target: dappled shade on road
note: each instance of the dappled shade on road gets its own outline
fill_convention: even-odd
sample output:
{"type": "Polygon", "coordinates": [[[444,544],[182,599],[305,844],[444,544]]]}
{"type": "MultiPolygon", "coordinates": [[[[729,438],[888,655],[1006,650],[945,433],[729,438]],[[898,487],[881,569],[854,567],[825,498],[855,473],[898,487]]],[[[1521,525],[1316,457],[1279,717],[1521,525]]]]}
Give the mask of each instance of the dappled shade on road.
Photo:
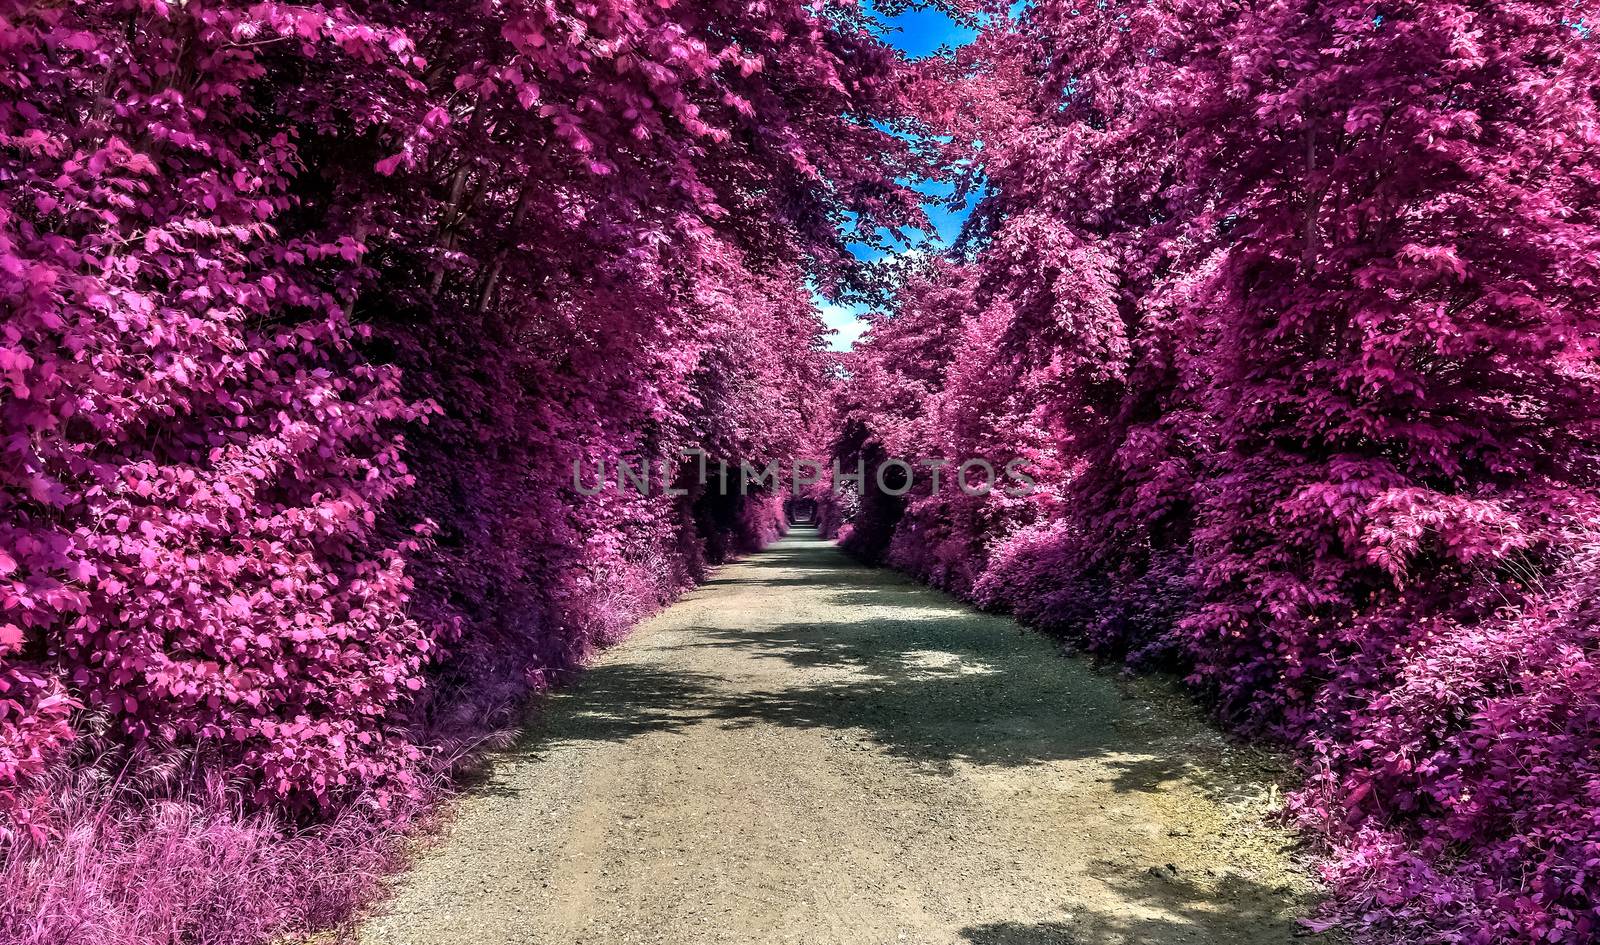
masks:
{"type": "Polygon", "coordinates": [[[1035,943],[1287,942],[1310,889],[1293,867],[1288,840],[1264,820],[1275,767],[1267,755],[1231,744],[1203,723],[1190,705],[1159,683],[1120,681],[1001,617],[985,615],[888,571],[865,568],[803,531],[717,574],[558,694],[465,800],[449,837],[421,861],[386,912],[365,929],[365,941],[425,945],[549,942],[1035,943]]]}

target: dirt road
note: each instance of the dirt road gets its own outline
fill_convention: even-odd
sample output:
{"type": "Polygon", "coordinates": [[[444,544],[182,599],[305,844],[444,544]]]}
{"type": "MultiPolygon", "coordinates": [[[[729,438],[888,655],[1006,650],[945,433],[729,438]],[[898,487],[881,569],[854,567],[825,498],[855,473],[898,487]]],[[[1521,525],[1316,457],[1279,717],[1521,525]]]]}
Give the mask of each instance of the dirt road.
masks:
{"type": "Polygon", "coordinates": [[[398,882],[394,898],[360,931],[364,945],[529,945],[594,943],[863,945],[1197,943],[1288,943],[1309,886],[1289,863],[1289,838],[1266,825],[1270,769],[1262,755],[1229,744],[1158,684],[1119,682],[1004,619],[982,615],[890,572],[864,569],[809,533],[797,533],[762,554],[727,568],[599,661],[575,688],[553,698],[521,745],[500,757],[486,783],[458,802],[450,828],[398,882]]]}

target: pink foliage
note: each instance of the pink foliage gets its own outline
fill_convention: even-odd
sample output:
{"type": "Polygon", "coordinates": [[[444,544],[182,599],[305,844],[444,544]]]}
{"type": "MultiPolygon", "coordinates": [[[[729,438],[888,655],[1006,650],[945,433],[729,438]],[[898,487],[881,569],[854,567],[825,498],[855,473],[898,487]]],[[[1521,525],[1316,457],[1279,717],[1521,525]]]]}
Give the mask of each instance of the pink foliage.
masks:
{"type": "Polygon", "coordinates": [[[995,22],[942,76],[930,74],[923,108],[953,134],[952,156],[976,162],[988,185],[957,258],[928,264],[903,280],[896,313],[880,317],[852,361],[841,408],[839,455],[1030,457],[1045,488],[1025,501],[919,488],[906,497],[863,494],[846,545],[1134,664],[1180,668],[1230,726],[1300,744],[1311,776],[1294,810],[1332,846],[1333,912],[1371,936],[1435,942],[1592,941],[1600,932],[1600,678],[1593,674],[1596,476],[1600,391],[1594,362],[1600,329],[1600,144],[1594,95],[1600,69],[1581,5],[1566,3],[1077,3],[1043,0],[995,22]]]}
{"type": "Polygon", "coordinates": [[[287,125],[244,131],[257,115],[240,90],[262,72],[254,55],[227,52],[238,36],[291,36],[305,59],[342,70],[398,70],[383,34],[340,17],[209,9],[163,23],[170,8],[86,4],[72,9],[31,7],[0,23],[0,118],[7,194],[0,212],[0,288],[10,313],[1,334],[9,390],[3,406],[0,645],[3,652],[0,781],[36,775],[69,737],[68,707],[106,712],[129,739],[212,743],[256,777],[260,797],[324,799],[351,781],[375,782],[404,768],[409,750],[392,742],[391,707],[418,685],[428,640],[405,613],[409,584],[403,561],[416,542],[379,535],[377,515],[409,482],[400,428],[422,414],[400,394],[396,373],[357,354],[362,331],[346,319],[348,272],[362,252],[354,238],[324,232],[280,233],[299,159],[287,125]],[[130,50],[122,19],[152,17],[130,50]],[[173,74],[186,55],[192,75],[173,74]]]}
{"type": "Polygon", "coordinates": [[[782,460],[812,450],[829,360],[807,282],[834,290],[856,278],[837,220],[855,219],[862,238],[921,220],[916,194],[895,181],[918,176],[920,158],[887,128],[905,125],[902,63],[854,3],[616,2],[444,6],[92,0],[66,5],[0,2],[0,533],[0,801],[7,900],[51,912],[26,941],[255,941],[307,922],[336,921],[359,893],[307,866],[378,849],[429,796],[428,784],[541,690],[727,558],[768,541],[783,527],[777,497],[576,490],[573,460],[687,463],[687,449],[732,462],[782,460]],[[189,753],[193,775],[155,800],[117,791],[102,804],[66,791],[88,727],[103,725],[108,758],[137,777],[167,750],[189,753]]]}
{"type": "Polygon", "coordinates": [[[147,761],[137,773],[95,765],[53,770],[41,786],[49,790],[61,829],[42,843],[9,848],[0,870],[0,887],[8,892],[0,907],[0,939],[21,945],[92,942],[96,945],[144,945],[151,942],[183,941],[204,945],[254,945],[286,934],[315,932],[350,917],[379,891],[379,880],[403,860],[402,831],[421,812],[429,794],[415,793],[403,804],[353,803],[319,824],[298,827],[252,805],[218,778],[187,765],[147,761]]]}

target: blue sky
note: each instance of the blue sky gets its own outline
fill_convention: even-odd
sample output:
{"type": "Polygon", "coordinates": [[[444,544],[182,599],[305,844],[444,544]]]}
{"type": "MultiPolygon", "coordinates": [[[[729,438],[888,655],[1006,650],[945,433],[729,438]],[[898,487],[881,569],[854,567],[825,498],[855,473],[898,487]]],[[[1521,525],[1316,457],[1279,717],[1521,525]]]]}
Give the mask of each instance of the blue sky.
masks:
{"type": "Polygon", "coordinates": [[[925,56],[945,45],[962,45],[976,37],[974,32],[955,24],[941,12],[933,10],[913,10],[887,19],[888,24],[897,31],[887,34],[887,40],[913,57],[925,56]]]}
{"type": "MultiPolygon", "coordinates": [[[[925,56],[946,45],[962,45],[975,37],[974,32],[956,24],[941,12],[930,10],[913,10],[884,20],[890,29],[885,35],[886,40],[913,57],[925,56]]],[[[828,303],[819,297],[816,302],[828,327],[837,331],[829,341],[833,350],[848,350],[866,329],[861,317],[865,308],[828,303]]],[[[926,208],[937,232],[916,238],[901,251],[923,246],[936,247],[949,245],[956,237],[970,209],[953,211],[947,207],[929,204],[926,208]]],[[[924,183],[917,188],[932,197],[949,195],[949,188],[924,183]]],[[[880,258],[885,253],[857,245],[853,250],[858,257],[865,259],[880,258]]]]}

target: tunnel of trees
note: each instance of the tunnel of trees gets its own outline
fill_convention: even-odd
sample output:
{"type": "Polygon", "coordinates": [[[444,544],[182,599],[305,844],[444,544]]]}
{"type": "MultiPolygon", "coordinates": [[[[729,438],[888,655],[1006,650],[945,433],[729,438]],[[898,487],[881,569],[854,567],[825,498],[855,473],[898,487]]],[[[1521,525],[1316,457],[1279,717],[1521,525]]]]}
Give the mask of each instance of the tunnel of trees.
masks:
{"type": "Polygon", "coordinates": [[[1600,511],[1597,331],[1600,327],[1600,73],[1583,0],[1037,0],[941,4],[978,36],[961,48],[912,59],[885,42],[878,19],[907,5],[885,0],[513,0],[471,3],[0,0],[0,935],[13,942],[253,942],[336,922],[362,904],[465,761],[527,703],[730,556],[757,549],[786,528],[785,489],[714,490],[677,467],[692,450],[721,462],[879,463],[889,456],[1025,459],[1040,484],[1031,494],[818,489],[807,508],[849,549],[1137,669],[1177,671],[1230,731],[1289,746],[1304,769],[1286,810],[1321,852],[1332,898],[1318,919],[1377,942],[1587,942],[1600,936],[1600,511]],[[927,181],[976,207],[948,252],[860,255],[927,228],[927,181]],[[573,470],[597,458],[655,464],[682,490],[583,489],[573,470]],[[854,351],[830,352],[816,297],[877,308],[854,351]]]}

